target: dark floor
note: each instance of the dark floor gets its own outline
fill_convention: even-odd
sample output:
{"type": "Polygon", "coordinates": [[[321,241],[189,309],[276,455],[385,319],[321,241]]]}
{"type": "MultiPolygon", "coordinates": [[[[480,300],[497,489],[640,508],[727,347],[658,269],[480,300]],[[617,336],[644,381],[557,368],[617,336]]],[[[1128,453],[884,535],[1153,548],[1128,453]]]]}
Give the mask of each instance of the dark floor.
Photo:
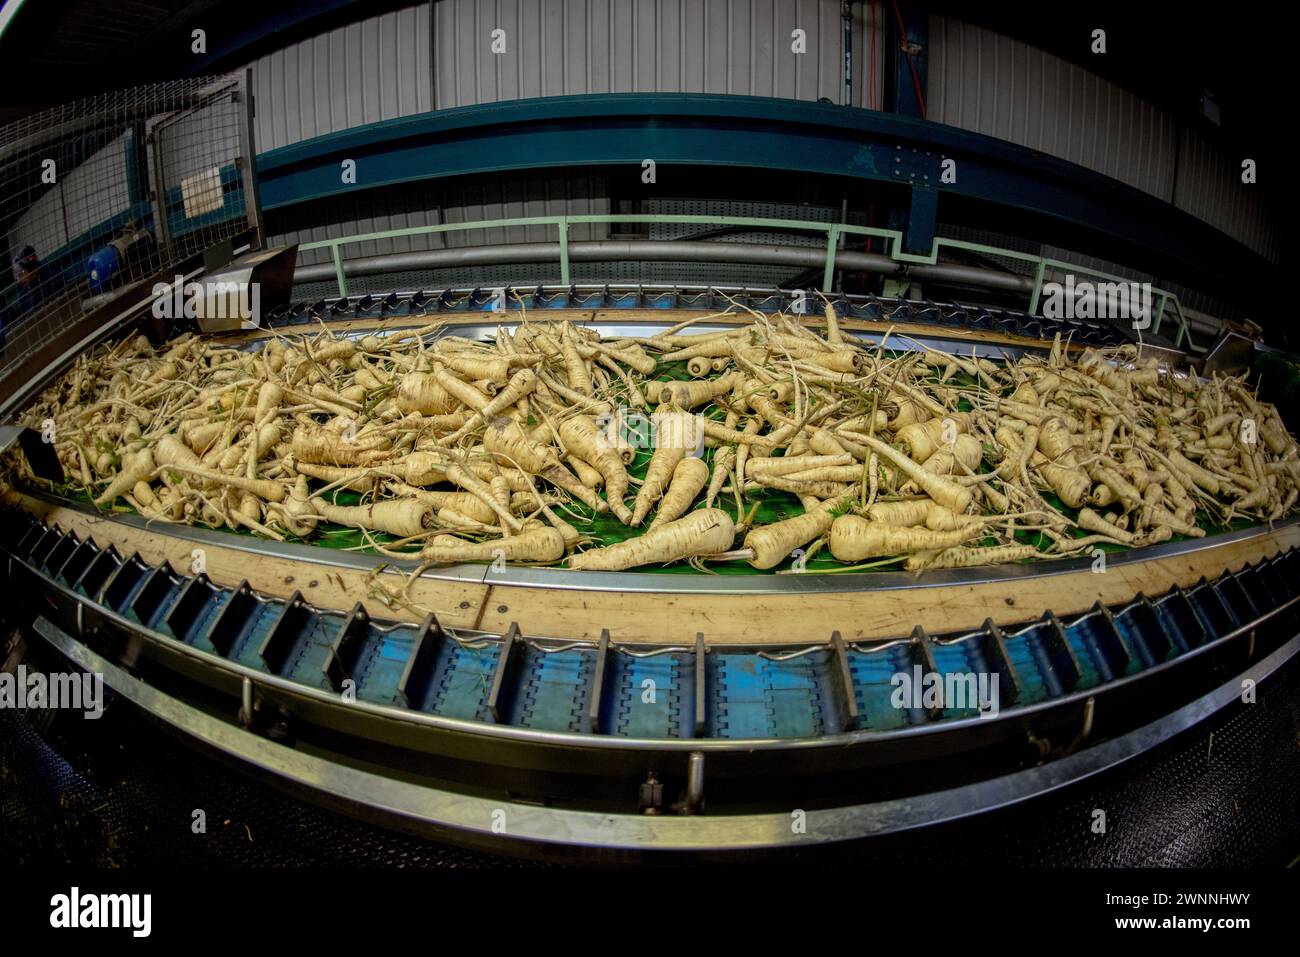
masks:
{"type": "MultiPolygon", "coordinates": [[[[128,705],[117,701],[95,722],[68,712],[0,712],[0,863],[66,863],[99,866],[364,866],[435,868],[539,865],[433,843],[360,823],[281,793],[191,750],[143,719],[128,705]],[[195,809],[206,812],[207,834],[192,833],[195,809]]],[[[1255,705],[1235,704],[1211,720],[1121,769],[1017,808],[965,822],[840,849],[859,865],[1000,865],[1286,867],[1300,860],[1300,660],[1265,682],[1255,705]],[[1107,812],[1107,833],[1094,834],[1091,825],[1097,808],[1107,812]]]]}

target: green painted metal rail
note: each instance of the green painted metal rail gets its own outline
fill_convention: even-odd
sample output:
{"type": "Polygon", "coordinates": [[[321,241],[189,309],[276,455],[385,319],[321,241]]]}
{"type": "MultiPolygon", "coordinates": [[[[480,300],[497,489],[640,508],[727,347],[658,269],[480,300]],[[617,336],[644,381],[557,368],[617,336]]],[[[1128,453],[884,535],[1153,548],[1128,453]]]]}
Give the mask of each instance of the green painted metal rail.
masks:
{"type": "MultiPolygon", "coordinates": [[[[915,254],[904,252],[902,231],[892,229],[800,220],[681,214],[587,214],[511,218],[411,227],[352,235],[301,244],[300,250],[329,249],[333,262],[340,297],[348,296],[342,247],[366,242],[431,234],[521,226],[552,226],[558,230],[560,282],[570,284],[569,227],[580,224],[682,224],[735,226],[773,230],[799,230],[826,234],[826,256],[822,288],[828,291],[832,288],[837,250],[843,235],[879,237],[887,241],[887,255],[897,263],[936,264],[942,249],[958,249],[979,254],[1016,259],[1034,265],[1034,282],[1027,309],[1030,314],[1037,314],[1048,270],[1085,276],[1128,285],[1129,279],[1057,259],[999,247],[946,238],[935,238],[928,254],[915,254]]],[[[1151,293],[1156,305],[1149,327],[1151,334],[1158,334],[1166,314],[1171,312],[1176,326],[1174,346],[1205,353],[1206,347],[1193,343],[1187,320],[1177,296],[1168,290],[1152,288],[1151,293]]]]}

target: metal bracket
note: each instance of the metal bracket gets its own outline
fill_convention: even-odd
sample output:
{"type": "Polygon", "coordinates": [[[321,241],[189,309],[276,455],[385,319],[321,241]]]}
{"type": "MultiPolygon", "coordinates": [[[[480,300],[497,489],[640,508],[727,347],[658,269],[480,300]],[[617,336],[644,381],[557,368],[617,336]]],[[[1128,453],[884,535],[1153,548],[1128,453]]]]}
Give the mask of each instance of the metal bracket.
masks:
{"type": "Polygon", "coordinates": [[[487,711],[493,722],[500,724],[508,720],[507,703],[504,699],[508,679],[524,646],[520,636],[520,630],[517,622],[512,622],[506,634],[502,640],[486,705],[487,711]]]}
{"type": "Polygon", "coordinates": [[[840,730],[845,732],[858,730],[860,723],[860,715],[845,643],[837,629],[831,635],[831,693],[836,705],[836,710],[840,717],[840,730]]]}
{"type": "Polygon", "coordinates": [[[691,752],[688,759],[687,784],[684,812],[688,814],[700,813],[703,809],[704,803],[704,783],[705,755],[701,752],[691,752]]]}
{"type": "Polygon", "coordinates": [[[706,692],[707,670],[706,658],[707,650],[702,632],[698,632],[696,638],[694,653],[694,712],[692,728],[692,736],[696,738],[704,738],[706,731],[706,692]]]}

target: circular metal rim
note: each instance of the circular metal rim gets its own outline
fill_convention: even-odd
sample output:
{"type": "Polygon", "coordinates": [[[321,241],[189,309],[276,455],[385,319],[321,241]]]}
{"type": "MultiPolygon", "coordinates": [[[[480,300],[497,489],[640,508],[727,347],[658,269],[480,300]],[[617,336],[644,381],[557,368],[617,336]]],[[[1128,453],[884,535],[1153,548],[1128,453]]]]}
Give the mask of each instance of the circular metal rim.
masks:
{"type": "MultiPolygon", "coordinates": [[[[362,712],[373,718],[444,731],[525,743],[600,750],[672,752],[797,751],[850,748],[874,742],[907,740],[958,732],[987,723],[988,719],[975,716],[888,730],[863,730],[819,737],[726,739],[646,739],[547,731],[452,718],[358,700],[341,705],[337,695],[216,656],[146,628],[74,592],[24,563],[24,568],[80,607],[87,606],[95,617],[165,649],[253,684],[255,688],[274,689],[277,693],[321,705],[346,708],[348,712],[362,712]]],[[[1300,603],[1299,596],[1224,635],[1174,658],[1107,684],[1105,691],[1125,688],[1137,682],[1153,680],[1231,642],[1300,603]]],[[[1074,691],[1062,696],[1012,709],[994,720],[1020,719],[1043,712],[1083,705],[1098,693],[1096,688],[1074,691]]]]}
{"type": "Polygon", "coordinates": [[[1237,677],[1171,713],[1120,736],[1034,768],[933,793],[881,802],[807,811],[804,829],[791,828],[791,812],[718,816],[640,816],[560,809],[455,794],[385,777],[288,748],[229,725],[151,687],[90,650],[52,624],[37,622],[40,636],[81,668],[104,673],[108,684],[142,710],[199,745],[275,779],[281,785],[328,803],[371,814],[409,830],[476,843],[562,846],[634,853],[671,852],[737,853],[818,847],[941,824],[1016,805],[1083,781],[1129,761],[1238,701],[1243,678],[1260,682],[1300,653],[1300,636],[1294,637],[1237,677]]]}
{"type": "MultiPolygon", "coordinates": [[[[1080,572],[1092,568],[1092,556],[1031,563],[942,570],[917,573],[889,572],[692,576],[651,572],[612,572],[509,566],[498,572],[489,564],[463,564],[423,570],[421,578],[460,583],[585,591],[738,596],[808,594],[850,594],[1015,582],[1080,572]]],[[[293,542],[276,542],[217,530],[181,525],[160,526],[136,515],[111,515],[112,522],[185,541],[323,566],[370,570],[380,560],[373,556],[293,542]]],[[[1273,534],[1278,530],[1300,525],[1300,515],[1273,524],[1107,554],[1108,569],[1192,554],[1273,534]]],[[[23,493],[62,508],[103,518],[103,513],[36,492],[23,493]]],[[[420,566],[413,560],[384,559],[382,563],[409,572],[420,566]]]]}

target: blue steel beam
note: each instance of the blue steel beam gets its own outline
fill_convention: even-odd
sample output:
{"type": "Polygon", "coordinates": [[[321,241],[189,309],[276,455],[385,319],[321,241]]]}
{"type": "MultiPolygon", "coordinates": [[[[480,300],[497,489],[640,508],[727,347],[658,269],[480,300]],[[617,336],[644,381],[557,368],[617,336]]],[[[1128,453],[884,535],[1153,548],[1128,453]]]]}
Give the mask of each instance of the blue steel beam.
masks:
{"type": "Polygon", "coordinates": [[[910,198],[910,204],[907,219],[907,225],[904,235],[904,251],[911,253],[928,253],[932,247],[937,225],[938,201],[938,192],[932,186],[912,186],[910,198]]]}
{"type": "MultiPolygon", "coordinates": [[[[659,164],[743,167],[854,178],[915,188],[941,206],[943,194],[981,200],[1042,217],[1105,240],[1118,251],[1142,250],[1144,262],[1130,264],[1203,282],[1208,278],[1240,290],[1244,284],[1276,282],[1276,270],[1267,261],[1206,223],[1146,193],[1070,163],[1010,143],[936,123],[855,108],[770,98],[685,94],[606,94],[524,100],[460,108],[389,120],[323,136],[262,154],[257,157],[263,207],[269,210],[362,189],[435,178],[490,172],[597,165],[639,167],[647,157],[659,164]],[[343,184],[341,163],[347,158],[356,161],[356,185],[343,184]],[[956,161],[955,182],[941,182],[940,163],[946,157],[956,161]]],[[[1069,244],[1068,232],[1055,241],[1069,244]]]]}

